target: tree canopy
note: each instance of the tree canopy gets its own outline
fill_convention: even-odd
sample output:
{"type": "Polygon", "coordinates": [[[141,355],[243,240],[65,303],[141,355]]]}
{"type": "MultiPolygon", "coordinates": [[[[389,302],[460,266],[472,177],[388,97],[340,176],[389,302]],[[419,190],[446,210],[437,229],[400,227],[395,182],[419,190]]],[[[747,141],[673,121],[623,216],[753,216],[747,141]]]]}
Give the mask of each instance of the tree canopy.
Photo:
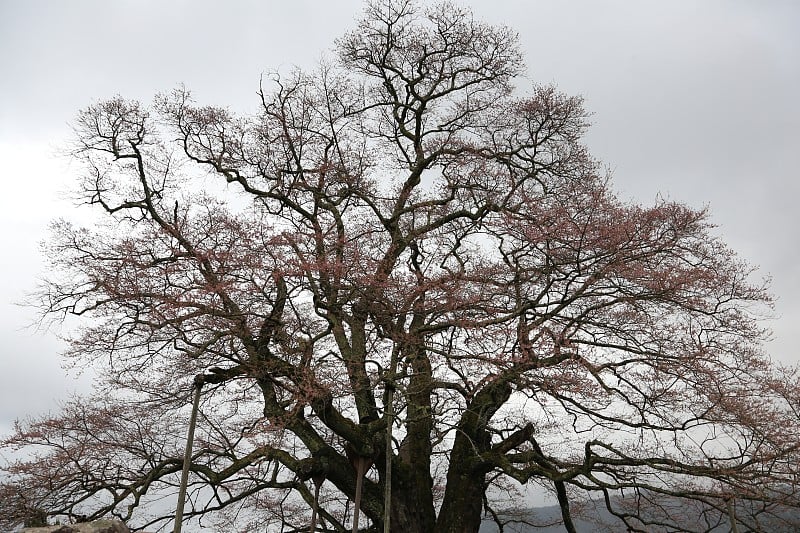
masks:
{"type": "Polygon", "coordinates": [[[797,505],[800,390],[795,369],[776,368],[762,349],[771,298],[765,283],[714,234],[706,212],[662,199],[650,207],[622,201],[613,193],[609,176],[581,143],[588,124],[581,100],[547,86],[527,86],[514,31],[477,22],[469,12],[447,3],[425,8],[406,0],[369,3],[360,24],[336,43],[337,56],[314,71],[267,77],[260,86],[260,111],[247,116],[196,104],[185,88],[158,95],[150,106],[118,97],[91,105],[77,116],[75,155],[85,165],[76,189],[84,202],[96,207],[104,223],[92,229],[57,220],[45,249],[53,271],[35,297],[46,318],[81,317],[65,356],[94,367],[102,379],[95,397],[70,401],[59,415],[24,420],[1,445],[22,454],[6,464],[0,488],[0,527],[11,528],[43,510],[52,518],[119,516],[135,528],[170,527],[192,391],[199,375],[203,383],[186,514],[225,531],[308,531],[314,506],[317,531],[348,531],[362,469],[361,527],[381,532],[388,515],[392,532],[476,532],[484,516],[503,524],[515,492],[532,485],[557,496],[568,532],[576,502],[597,498],[630,531],[706,531],[734,520],[750,528],[787,523],[797,505]],[[697,504],[697,521],[669,512],[666,500],[697,504]]]}

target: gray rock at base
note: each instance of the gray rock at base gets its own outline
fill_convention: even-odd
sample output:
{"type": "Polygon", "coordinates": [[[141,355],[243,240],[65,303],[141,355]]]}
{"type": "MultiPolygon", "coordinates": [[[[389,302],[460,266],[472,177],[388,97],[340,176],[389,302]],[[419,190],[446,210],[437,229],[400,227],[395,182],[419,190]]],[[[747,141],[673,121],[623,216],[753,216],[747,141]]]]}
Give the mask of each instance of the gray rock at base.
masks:
{"type": "Polygon", "coordinates": [[[21,533],[130,533],[129,527],[117,520],[97,520],[92,522],[68,525],[61,525],[41,527],[33,527],[21,529],[21,533]]]}

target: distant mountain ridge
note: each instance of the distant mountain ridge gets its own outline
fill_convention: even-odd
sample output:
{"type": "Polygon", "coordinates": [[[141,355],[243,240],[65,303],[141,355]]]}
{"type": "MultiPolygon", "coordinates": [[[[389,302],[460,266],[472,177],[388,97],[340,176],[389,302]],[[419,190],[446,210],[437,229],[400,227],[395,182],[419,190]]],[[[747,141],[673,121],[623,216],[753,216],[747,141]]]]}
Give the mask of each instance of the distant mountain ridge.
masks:
{"type": "MultiPolygon", "coordinates": [[[[687,531],[699,531],[711,533],[727,533],[731,531],[730,519],[728,515],[711,508],[702,509],[678,498],[662,497],[661,511],[668,509],[669,517],[687,531]]],[[[497,514],[504,524],[503,533],[562,533],[566,531],[558,505],[523,509],[514,512],[504,511],[497,514]]],[[[800,533],[800,510],[786,508],[782,510],[759,511],[751,514],[740,508],[741,516],[737,516],[737,527],[741,533],[756,531],[767,533],[800,533]]],[[[572,516],[573,522],[578,533],[625,533],[630,530],[620,519],[609,512],[602,501],[588,501],[574,504],[572,516]]],[[[496,533],[500,530],[492,518],[485,518],[480,529],[480,533],[496,533]]],[[[654,533],[676,531],[662,526],[640,525],[641,529],[654,533]]],[[[614,507],[620,509],[632,503],[617,498],[614,507]]],[[[656,512],[646,513],[642,515],[652,520],[658,518],[656,512]]]]}

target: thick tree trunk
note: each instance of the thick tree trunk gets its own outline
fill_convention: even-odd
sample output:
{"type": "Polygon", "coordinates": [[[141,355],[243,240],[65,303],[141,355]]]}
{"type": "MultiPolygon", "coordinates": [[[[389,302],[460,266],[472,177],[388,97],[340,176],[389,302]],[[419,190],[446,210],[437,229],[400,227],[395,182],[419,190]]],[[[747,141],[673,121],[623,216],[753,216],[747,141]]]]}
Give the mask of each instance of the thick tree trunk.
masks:
{"type": "Polygon", "coordinates": [[[413,487],[403,487],[395,483],[393,488],[397,496],[392,496],[391,523],[391,532],[412,533],[426,533],[435,531],[435,513],[433,508],[432,501],[423,502],[413,487]]]}
{"type": "Polygon", "coordinates": [[[480,526],[486,474],[491,470],[491,465],[481,456],[491,448],[491,438],[486,429],[488,421],[509,398],[512,390],[509,384],[503,380],[488,385],[475,396],[463,414],[456,433],[449,461],[446,491],[435,529],[436,533],[477,533],[480,526]]]}
{"type": "MultiPolygon", "coordinates": [[[[402,532],[425,533],[436,531],[435,526],[436,515],[433,500],[433,480],[431,474],[431,456],[433,451],[430,439],[433,426],[431,399],[431,380],[432,370],[424,349],[424,343],[420,340],[415,343],[409,342],[404,351],[414,371],[406,390],[406,416],[405,425],[407,434],[393,462],[392,510],[391,532],[402,532]]],[[[412,330],[421,327],[423,318],[421,315],[415,317],[411,325],[412,330]]]]}
{"type": "Polygon", "coordinates": [[[431,487],[431,479],[428,473],[429,463],[410,464],[396,456],[392,474],[391,533],[478,532],[482,514],[482,500],[485,474],[474,471],[469,473],[458,465],[451,467],[447,482],[447,492],[444,505],[437,520],[431,487]]]}
{"type": "MultiPolygon", "coordinates": [[[[482,500],[484,488],[483,476],[478,477],[464,476],[454,485],[455,489],[451,492],[452,497],[446,500],[447,506],[442,508],[435,531],[442,533],[477,533],[480,526],[482,514],[482,500]]],[[[448,490],[450,486],[448,482],[448,490]]]]}
{"type": "MultiPolygon", "coordinates": [[[[430,473],[431,465],[431,456],[429,411],[424,414],[417,409],[419,420],[406,424],[410,434],[394,461],[392,487],[391,532],[413,532],[425,533],[435,531],[436,516],[433,501],[433,481],[430,473]]],[[[409,405],[409,412],[413,411],[409,405]]]]}
{"type": "Polygon", "coordinates": [[[477,533],[481,523],[483,495],[485,488],[485,471],[476,464],[473,444],[467,436],[460,433],[456,436],[450,459],[445,496],[436,524],[435,532],[440,533],[477,533]]]}
{"type": "MultiPolygon", "coordinates": [[[[424,480],[420,483],[418,474],[406,465],[399,465],[396,457],[393,471],[390,531],[402,533],[428,533],[436,531],[436,516],[431,491],[425,489],[426,484],[424,480]]],[[[369,495],[365,492],[360,510],[369,517],[374,527],[368,531],[383,531],[383,495],[376,485],[366,482],[364,486],[370,489],[369,495]]],[[[361,520],[361,528],[366,527],[365,521],[361,520]]]]}

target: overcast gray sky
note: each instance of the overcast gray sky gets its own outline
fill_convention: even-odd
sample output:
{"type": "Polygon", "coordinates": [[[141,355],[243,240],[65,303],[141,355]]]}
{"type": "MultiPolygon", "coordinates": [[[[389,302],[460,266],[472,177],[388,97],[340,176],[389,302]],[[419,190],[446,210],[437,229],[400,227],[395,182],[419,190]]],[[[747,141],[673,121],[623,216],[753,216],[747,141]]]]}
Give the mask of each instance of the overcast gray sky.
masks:
{"type": "MultiPolygon", "coordinates": [[[[709,205],[720,236],[772,279],[779,318],[771,324],[776,337],[769,347],[775,358],[792,363],[800,360],[792,335],[800,319],[800,185],[797,162],[800,146],[800,1],[650,0],[605,1],[475,0],[460,2],[473,8],[476,17],[518,29],[526,55],[530,82],[554,83],[565,92],[584,96],[594,124],[586,141],[594,153],[613,169],[616,188],[623,198],[649,203],[659,194],[699,207],[709,205]]],[[[78,379],[60,368],[59,343],[53,334],[24,328],[36,318],[32,310],[14,305],[33,289],[44,265],[37,246],[46,235],[47,222],[58,216],[79,217],[75,207],[63,199],[77,170],[54,154],[71,138],[68,124],[79,110],[95,100],[117,95],[149,102],[153,95],[184,82],[200,102],[246,111],[255,107],[260,73],[299,66],[311,68],[360,14],[360,0],[313,1],[81,0],[0,0],[0,357],[0,434],[17,418],[53,409],[58,398],[87,386],[87,378],[78,379]]]]}

